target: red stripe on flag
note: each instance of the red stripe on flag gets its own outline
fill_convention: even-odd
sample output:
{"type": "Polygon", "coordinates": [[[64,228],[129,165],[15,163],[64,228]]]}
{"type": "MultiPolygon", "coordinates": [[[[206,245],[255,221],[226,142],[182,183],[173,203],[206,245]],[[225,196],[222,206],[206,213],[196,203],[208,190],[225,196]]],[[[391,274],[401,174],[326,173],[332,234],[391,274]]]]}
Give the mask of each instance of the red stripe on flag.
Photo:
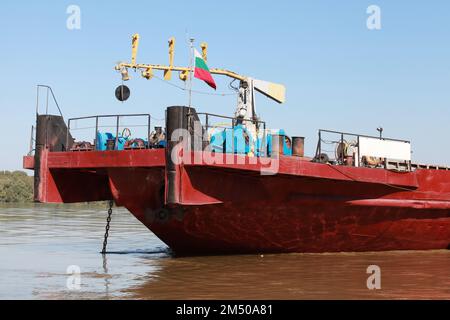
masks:
{"type": "Polygon", "coordinates": [[[210,73],[206,70],[199,68],[195,68],[194,77],[195,77],[206,82],[208,85],[216,90],[216,84],[210,73]]]}

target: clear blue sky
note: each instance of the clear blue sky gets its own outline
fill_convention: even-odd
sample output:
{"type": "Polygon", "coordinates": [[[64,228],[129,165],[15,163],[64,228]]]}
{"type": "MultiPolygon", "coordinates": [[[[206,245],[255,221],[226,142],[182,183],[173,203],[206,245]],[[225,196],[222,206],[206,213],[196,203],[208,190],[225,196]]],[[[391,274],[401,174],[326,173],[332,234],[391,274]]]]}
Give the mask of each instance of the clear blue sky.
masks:
{"type": "MultiPolygon", "coordinates": [[[[21,169],[22,157],[28,150],[30,128],[35,119],[35,84],[42,83],[52,85],[66,117],[108,113],[131,113],[146,112],[162,119],[165,106],[187,104],[185,93],[157,80],[146,81],[136,75],[130,83],[133,95],[127,103],[121,104],[114,99],[114,90],[121,80],[112,68],[118,60],[129,60],[131,35],[137,31],[142,35],[138,62],[167,63],[167,41],[170,36],[177,37],[176,65],[188,63],[186,31],[199,42],[209,42],[209,66],[229,69],[260,79],[283,83],[287,88],[287,104],[279,105],[261,96],[257,97],[259,114],[274,128],[285,128],[289,134],[306,136],[307,152],[312,154],[317,140],[317,129],[324,128],[376,135],[376,127],[383,125],[386,136],[412,140],[415,161],[450,164],[450,1],[324,1],[79,1],[1,1],[0,8],[0,59],[1,63],[0,125],[2,136],[0,140],[0,169],[21,169]],[[382,30],[370,31],[366,28],[367,8],[371,3],[381,7],[382,30]],[[66,9],[71,3],[81,7],[81,30],[70,31],[66,27],[66,9]]],[[[222,97],[195,95],[192,103],[199,110],[231,115],[237,101],[234,96],[222,97]]],[[[229,79],[216,77],[219,92],[227,92],[229,79]]],[[[209,91],[208,86],[196,80],[195,89],[209,91]]],[[[173,83],[182,84],[176,78],[173,83]]]]}

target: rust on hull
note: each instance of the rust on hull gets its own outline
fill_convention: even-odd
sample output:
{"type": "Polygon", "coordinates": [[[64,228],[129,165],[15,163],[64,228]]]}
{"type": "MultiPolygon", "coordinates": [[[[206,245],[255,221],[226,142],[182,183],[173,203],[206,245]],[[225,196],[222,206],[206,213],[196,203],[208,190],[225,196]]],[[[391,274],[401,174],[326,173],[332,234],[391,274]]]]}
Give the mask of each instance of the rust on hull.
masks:
{"type": "MultiPolygon", "coordinates": [[[[114,200],[117,205],[125,207],[137,218],[178,254],[197,254],[275,252],[318,252],[445,249],[450,245],[450,170],[418,170],[411,172],[396,172],[388,170],[350,167],[337,167],[308,161],[295,157],[281,157],[277,159],[278,171],[277,175],[260,175],[261,163],[252,163],[248,157],[224,154],[223,157],[242,158],[240,164],[209,164],[176,165],[175,203],[167,201],[166,151],[162,149],[91,152],[51,152],[45,149],[40,151],[40,182],[37,192],[37,201],[51,203],[64,203],[106,200],[114,200]]],[[[31,165],[32,159],[25,156],[24,163],[31,165]]]]}

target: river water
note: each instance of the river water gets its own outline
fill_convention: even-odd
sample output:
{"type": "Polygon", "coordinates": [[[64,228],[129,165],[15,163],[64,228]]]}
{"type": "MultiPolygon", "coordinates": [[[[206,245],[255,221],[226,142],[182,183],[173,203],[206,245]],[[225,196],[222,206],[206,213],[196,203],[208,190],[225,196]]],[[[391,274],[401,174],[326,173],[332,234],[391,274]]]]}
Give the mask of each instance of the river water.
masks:
{"type": "Polygon", "coordinates": [[[144,227],[125,209],[114,209],[108,247],[109,254],[105,258],[99,253],[102,245],[106,216],[106,203],[87,206],[56,206],[32,204],[24,206],[0,206],[0,299],[450,299],[450,250],[367,253],[247,255],[175,258],[161,241],[144,227]],[[372,265],[379,266],[381,290],[371,290],[367,289],[367,268],[372,265]]]}

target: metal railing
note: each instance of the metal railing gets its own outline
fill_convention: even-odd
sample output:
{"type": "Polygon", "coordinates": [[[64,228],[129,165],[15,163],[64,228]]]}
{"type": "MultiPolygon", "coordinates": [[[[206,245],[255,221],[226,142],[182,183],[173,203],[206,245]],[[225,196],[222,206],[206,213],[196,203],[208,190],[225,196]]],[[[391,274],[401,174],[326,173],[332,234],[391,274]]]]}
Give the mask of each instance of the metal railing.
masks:
{"type": "Polygon", "coordinates": [[[360,141],[360,137],[365,138],[378,139],[386,141],[391,141],[409,143],[411,142],[407,140],[387,138],[380,136],[374,136],[343,132],[330,130],[326,130],[320,129],[318,133],[319,138],[316,151],[316,155],[314,160],[320,162],[329,162],[324,159],[324,155],[333,163],[341,165],[346,164],[345,152],[339,152],[338,147],[342,146],[350,140],[349,137],[354,140],[350,141],[350,145],[355,147],[356,153],[355,159],[357,165],[361,162],[361,157],[359,149],[360,141]],[[338,140],[325,140],[324,137],[326,134],[333,135],[338,140]],[[324,148],[323,144],[332,145],[335,150],[328,150],[324,148]],[[330,153],[333,153],[332,157],[329,156],[330,153]]]}
{"type": "Polygon", "coordinates": [[[146,117],[148,122],[144,125],[128,125],[128,127],[133,127],[142,126],[147,127],[147,138],[150,142],[151,134],[151,114],[122,114],[120,115],[101,115],[72,118],[68,120],[68,125],[67,134],[66,145],[69,145],[69,141],[71,132],[71,125],[74,121],[85,120],[90,120],[95,119],[95,126],[83,128],[84,129],[95,129],[94,140],[94,149],[96,150],[98,146],[97,135],[100,127],[112,127],[110,126],[100,126],[99,122],[101,118],[102,119],[110,118],[108,119],[114,118],[116,119],[115,124],[115,150],[119,149],[118,148],[119,136],[120,120],[121,118],[140,117],[146,117]]]}
{"type": "MultiPolygon", "coordinates": [[[[263,157],[267,155],[267,148],[266,144],[267,138],[266,122],[265,121],[250,119],[233,117],[220,115],[209,113],[197,113],[198,116],[204,118],[204,121],[202,127],[206,134],[207,135],[203,135],[203,142],[208,144],[211,142],[208,140],[204,141],[205,137],[208,137],[208,130],[218,128],[226,130],[227,129],[231,129],[231,133],[232,137],[231,147],[234,154],[235,150],[234,142],[235,134],[234,130],[237,124],[242,124],[246,122],[253,123],[257,128],[257,135],[254,139],[255,147],[255,151],[259,151],[259,156],[263,157]],[[210,122],[215,118],[222,119],[231,120],[230,124],[219,123],[213,124],[210,122]],[[262,126],[262,132],[261,143],[258,150],[256,150],[258,139],[260,136],[261,128],[262,126]],[[266,146],[265,149],[261,147],[266,146]]],[[[223,152],[226,150],[222,150],[223,152]]]]}
{"type": "Polygon", "coordinates": [[[49,107],[49,101],[50,93],[61,117],[64,118],[61,109],[51,87],[47,85],[43,85],[39,84],[38,86],[37,84],[37,95],[36,110],[36,114],[39,115],[40,103],[39,104],[40,94],[40,89],[45,87],[46,91],[46,106],[45,111],[46,109],[45,115],[48,115],[49,107]]]}
{"type": "Polygon", "coordinates": [[[34,125],[32,125],[31,130],[30,143],[28,155],[32,155],[35,150],[36,139],[35,138],[36,129],[34,125]]]}

